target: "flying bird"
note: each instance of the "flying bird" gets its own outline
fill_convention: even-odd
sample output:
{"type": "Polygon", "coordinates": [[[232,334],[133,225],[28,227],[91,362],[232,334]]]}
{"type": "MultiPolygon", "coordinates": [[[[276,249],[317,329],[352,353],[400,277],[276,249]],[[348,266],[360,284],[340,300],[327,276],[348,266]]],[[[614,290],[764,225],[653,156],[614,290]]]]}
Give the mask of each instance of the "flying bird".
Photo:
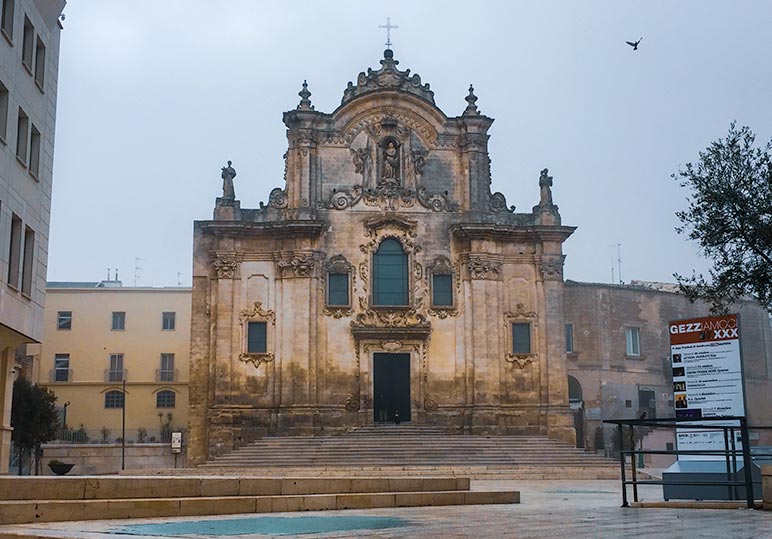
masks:
{"type": "Polygon", "coordinates": [[[641,42],[643,38],[641,37],[640,39],[634,42],[626,41],[627,44],[633,47],[633,50],[637,50],[638,48],[639,43],[641,42]]]}

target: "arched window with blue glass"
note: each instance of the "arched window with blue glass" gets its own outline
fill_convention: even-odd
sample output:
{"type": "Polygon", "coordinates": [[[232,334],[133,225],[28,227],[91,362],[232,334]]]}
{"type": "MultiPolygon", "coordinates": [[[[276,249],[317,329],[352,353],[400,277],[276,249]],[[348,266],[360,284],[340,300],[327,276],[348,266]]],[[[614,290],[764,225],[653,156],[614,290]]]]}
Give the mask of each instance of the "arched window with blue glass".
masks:
{"type": "Polygon", "coordinates": [[[378,306],[407,306],[409,302],[408,295],[409,286],[408,257],[398,240],[389,237],[382,242],[373,257],[373,305],[378,306]]]}

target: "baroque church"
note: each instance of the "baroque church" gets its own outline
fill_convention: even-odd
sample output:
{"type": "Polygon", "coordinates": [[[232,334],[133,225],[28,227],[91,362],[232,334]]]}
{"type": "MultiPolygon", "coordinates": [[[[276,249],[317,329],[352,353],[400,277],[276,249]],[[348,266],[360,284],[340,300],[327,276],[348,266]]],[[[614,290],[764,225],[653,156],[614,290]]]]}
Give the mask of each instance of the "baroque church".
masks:
{"type": "Polygon", "coordinates": [[[377,70],[369,69],[347,85],[340,106],[329,114],[314,110],[305,82],[298,107],[283,115],[289,145],[285,157],[285,187],[272,190],[267,203],[255,209],[242,209],[232,186],[236,171],[229,165],[222,170],[223,196],[216,200],[213,219],[195,222],[192,302],[189,455],[193,464],[268,434],[324,434],[380,422],[407,422],[439,426],[457,432],[541,434],[570,443],[575,441],[574,417],[568,401],[562,244],[576,229],[563,225],[551,193],[552,179],[545,168],[532,189],[538,202],[529,213],[517,213],[500,192],[492,192],[488,140],[493,119],[479,113],[471,86],[462,115],[450,117],[436,106],[432,89],[418,75],[402,69],[388,48],[377,70]]]}

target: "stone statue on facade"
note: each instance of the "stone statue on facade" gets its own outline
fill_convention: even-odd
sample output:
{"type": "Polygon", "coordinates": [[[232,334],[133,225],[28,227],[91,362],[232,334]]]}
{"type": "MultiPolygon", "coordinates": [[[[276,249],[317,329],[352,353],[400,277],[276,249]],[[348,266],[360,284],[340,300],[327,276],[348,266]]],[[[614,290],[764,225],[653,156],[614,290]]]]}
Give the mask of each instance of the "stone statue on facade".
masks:
{"type": "Polygon", "coordinates": [[[235,200],[235,192],[233,180],[237,174],[235,170],[232,166],[230,159],[227,163],[227,167],[222,167],[222,172],[221,176],[223,180],[223,199],[231,200],[235,200]]]}
{"type": "Polygon", "coordinates": [[[365,187],[370,187],[371,168],[371,158],[370,147],[367,146],[362,148],[352,148],[350,149],[356,172],[362,175],[362,185],[365,187]]]}
{"type": "Polygon", "coordinates": [[[394,143],[390,141],[384,150],[383,163],[383,171],[382,180],[391,180],[391,182],[396,182],[399,177],[399,152],[394,143]]]}
{"type": "Polygon", "coordinates": [[[551,187],[553,184],[553,177],[548,175],[548,169],[546,168],[541,171],[539,180],[540,192],[540,205],[545,206],[549,206],[553,205],[552,195],[551,191],[551,187]]]}

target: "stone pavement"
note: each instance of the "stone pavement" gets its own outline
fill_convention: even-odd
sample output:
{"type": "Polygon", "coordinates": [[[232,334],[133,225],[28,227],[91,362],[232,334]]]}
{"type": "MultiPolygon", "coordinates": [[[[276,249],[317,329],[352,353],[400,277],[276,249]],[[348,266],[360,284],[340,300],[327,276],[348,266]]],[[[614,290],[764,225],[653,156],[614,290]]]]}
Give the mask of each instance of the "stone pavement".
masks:
{"type": "MultiPolygon", "coordinates": [[[[303,523],[328,523],[316,529],[325,533],[304,533],[304,537],[509,537],[541,539],[555,537],[570,539],[585,538],[651,537],[684,538],[772,538],[772,513],[752,510],[674,509],[622,509],[618,481],[474,481],[471,489],[516,489],[522,492],[522,504],[486,506],[456,506],[291,513],[213,517],[191,517],[172,519],[141,519],[6,526],[0,526],[0,537],[64,537],[82,539],[115,539],[117,533],[123,539],[145,538],[149,536],[197,538],[223,537],[236,538],[276,537],[281,534],[281,522],[299,524],[285,528],[283,536],[299,534],[303,523]],[[188,523],[173,533],[165,532],[157,524],[188,523]],[[273,519],[262,535],[256,528],[255,522],[266,523],[269,516],[273,519]],[[256,518],[237,534],[234,525],[256,518]],[[155,528],[137,525],[156,524],[155,528]],[[342,523],[336,530],[335,522],[342,523]]],[[[662,499],[660,487],[648,486],[640,489],[641,499],[653,501],[662,499]]]]}

